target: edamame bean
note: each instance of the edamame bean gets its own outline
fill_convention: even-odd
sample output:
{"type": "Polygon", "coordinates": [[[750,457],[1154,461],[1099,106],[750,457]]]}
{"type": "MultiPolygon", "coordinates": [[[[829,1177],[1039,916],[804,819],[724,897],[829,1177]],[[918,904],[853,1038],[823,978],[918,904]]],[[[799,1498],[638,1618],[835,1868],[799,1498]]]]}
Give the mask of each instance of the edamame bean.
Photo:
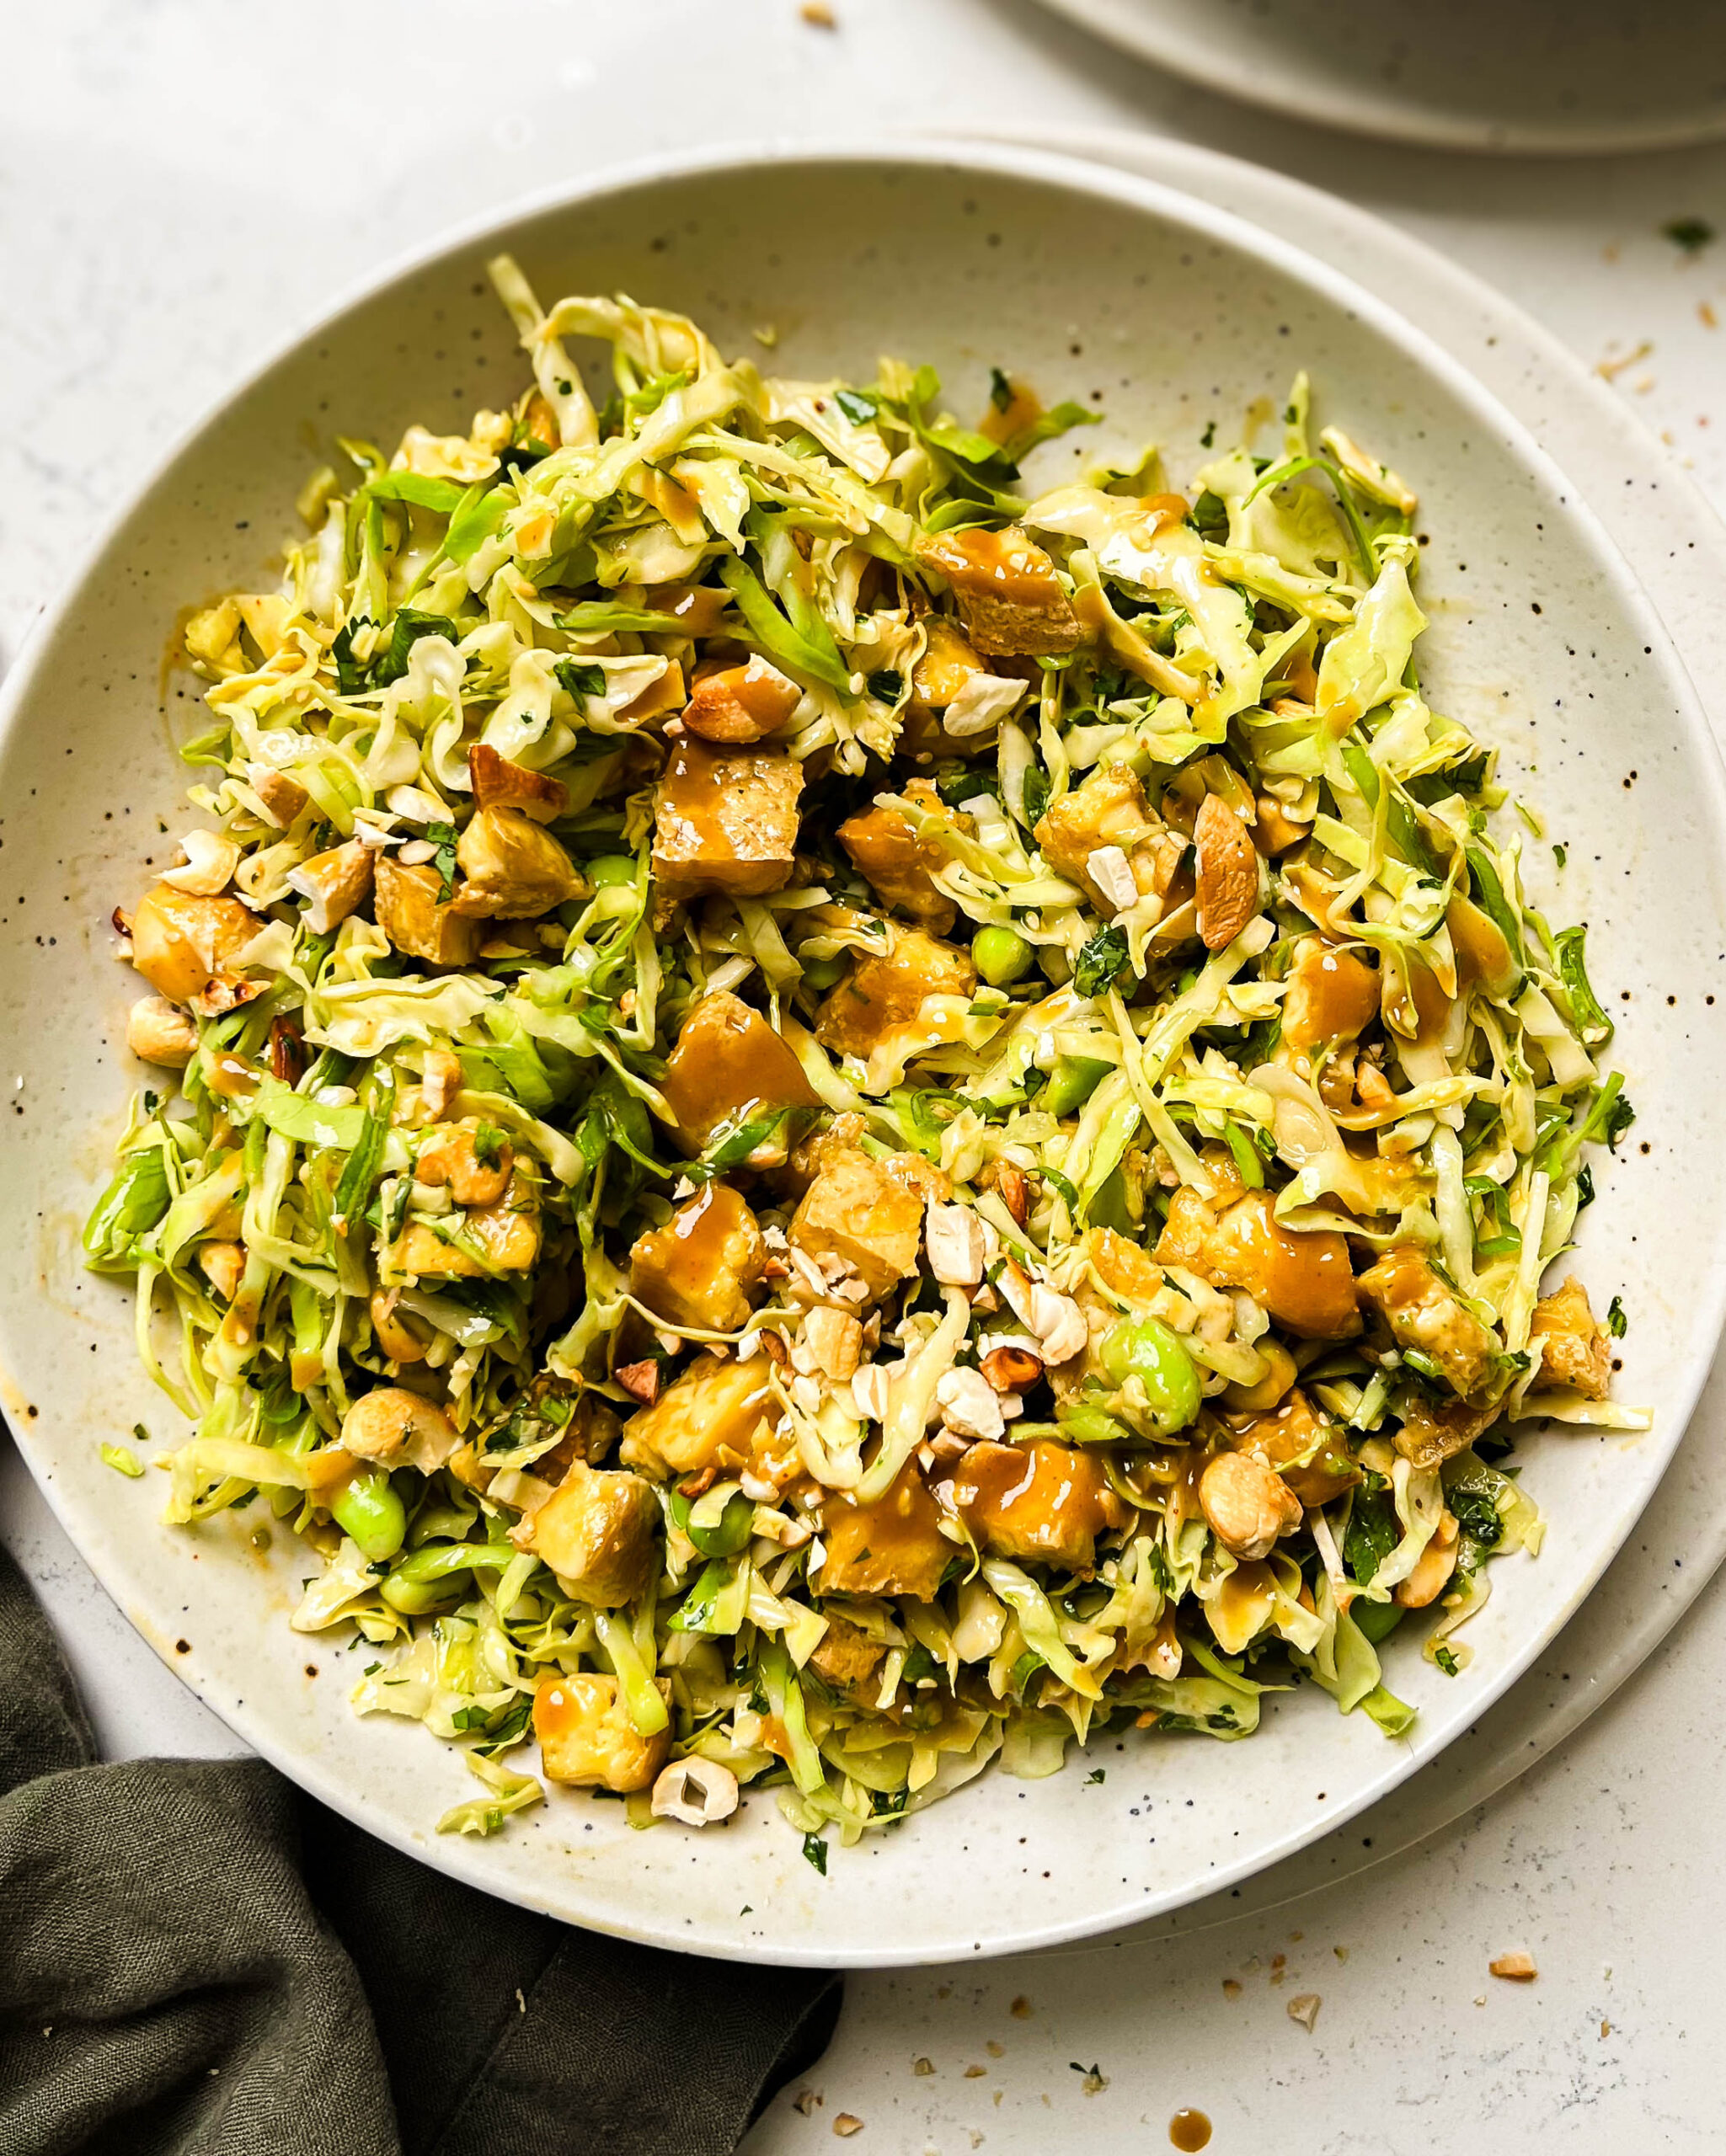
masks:
{"type": "Polygon", "coordinates": [[[993,987],[1005,987],[1022,978],[1029,969],[1034,958],[1034,949],[1028,940],[1010,926],[988,926],[981,929],[973,940],[972,954],[978,974],[984,982],[993,987]]]}
{"type": "Polygon", "coordinates": [[[404,1614],[423,1614],[449,1605],[468,1593],[468,1584],[463,1576],[481,1566],[501,1569],[517,1554],[510,1547],[492,1545],[444,1543],[426,1545],[414,1551],[395,1566],[379,1589],[384,1600],[404,1614]]]}
{"type": "Polygon", "coordinates": [[[393,1489],[389,1476],[379,1469],[357,1473],[331,1495],[329,1502],[332,1516],[371,1562],[381,1562],[393,1557],[400,1550],[408,1529],[404,1503],[393,1489]]]}
{"type": "Polygon", "coordinates": [[[1069,1114],[1082,1105],[1113,1067],[1109,1063],[1092,1058],[1063,1055],[1057,1058],[1047,1083],[1034,1105],[1059,1117],[1069,1114]]]}
{"type": "Polygon", "coordinates": [[[1118,1386],[1125,1386],[1131,1378],[1138,1379],[1148,1402],[1149,1419],[1155,1433],[1166,1436],[1189,1426],[1198,1415],[1201,1398],[1198,1372],[1177,1334],[1154,1317],[1122,1318],[1103,1337],[1100,1357],[1108,1376],[1118,1386]]]}
{"type": "Polygon", "coordinates": [[[585,873],[596,890],[634,883],[639,863],[633,856],[611,855],[596,857],[586,863],[585,873]]]}

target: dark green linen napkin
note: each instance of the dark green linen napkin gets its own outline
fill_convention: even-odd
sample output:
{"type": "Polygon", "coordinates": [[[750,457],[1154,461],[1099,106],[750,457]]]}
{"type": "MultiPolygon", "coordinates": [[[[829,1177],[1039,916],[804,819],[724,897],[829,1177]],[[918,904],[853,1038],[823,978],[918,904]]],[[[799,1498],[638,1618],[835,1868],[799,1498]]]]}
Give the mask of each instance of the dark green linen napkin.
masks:
{"type": "Polygon", "coordinates": [[[708,1962],[583,1933],[488,1897],[387,1848],[300,1795],[260,1761],[100,1763],[67,1670],[30,1589],[0,1550],[0,2148],[8,2156],[713,2156],[732,2150],[777,2089],[816,2059],[831,2037],[842,1995],[836,1974],[708,1962]]]}

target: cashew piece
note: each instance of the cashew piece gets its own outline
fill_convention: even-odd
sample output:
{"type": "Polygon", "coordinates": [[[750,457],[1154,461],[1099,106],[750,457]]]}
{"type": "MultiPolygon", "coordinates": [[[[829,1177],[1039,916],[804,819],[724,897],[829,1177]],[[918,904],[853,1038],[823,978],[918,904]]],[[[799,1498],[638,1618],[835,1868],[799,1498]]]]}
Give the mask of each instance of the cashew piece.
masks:
{"type": "Polygon", "coordinates": [[[1200,1479],[1199,1493],[1201,1509],[1215,1535],[1232,1554],[1247,1561],[1265,1558],[1279,1538],[1299,1527],[1303,1515],[1301,1505],[1280,1476],[1269,1468],[1244,1454],[1227,1451],[1216,1455],[1206,1465],[1200,1479]]]}
{"type": "Polygon", "coordinates": [[[403,1388],[377,1388],[352,1403],[343,1422],[340,1443],[350,1453],[392,1466],[408,1464],[428,1474],[446,1463],[458,1444],[457,1428],[448,1414],[436,1403],[403,1388]]]}
{"type": "Polygon", "coordinates": [[[671,1818],[696,1828],[724,1820],[736,1811],[739,1801],[738,1784],[733,1774],[724,1766],[697,1756],[675,1761],[662,1770],[653,1786],[649,1808],[654,1817],[671,1818]]]}
{"type": "Polygon", "coordinates": [[[1259,909],[1259,859],[1246,827],[1231,808],[1216,794],[1206,794],[1193,826],[1196,855],[1196,906],[1200,935],[1208,950],[1220,950],[1233,941],[1259,909]]]}
{"type": "Polygon", "coordinates": [[[128,1016],[126,1038],[129,1051],[142,1060],[169,1069],[184,1069],[197,1049],[197,1028],[186,1013],[163,996],[153,995],[142,998],[133,1004],[128,1016]]]}

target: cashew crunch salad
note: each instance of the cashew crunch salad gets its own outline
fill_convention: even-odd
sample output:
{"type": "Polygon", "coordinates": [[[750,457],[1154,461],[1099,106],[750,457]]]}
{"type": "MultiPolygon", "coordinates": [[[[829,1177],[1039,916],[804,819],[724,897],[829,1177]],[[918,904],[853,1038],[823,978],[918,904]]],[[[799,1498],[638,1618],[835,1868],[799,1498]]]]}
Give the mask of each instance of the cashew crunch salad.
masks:
{"type": "Polygon", "coordinates": [[[182,629],[212,723],[184,749],[204,821],[116,925],[145,983],[128,1041],[153,1066],[85,1237],[95,1268],[136,1278],[137,1351],[191,1428],[163,1457],[174,1524],[236,1510],[258,1547],[293,1533],[307,1580],[292,1625],[352,1641],[357,1710],[413,1717],[460,1749],[484,1790],[441,1823],[489,1833],[558,1781],[623,1796],[632,1821],[721,1822],[747,1785],[771,1790],[812,1860],[1001,1767],[1042,1776],[1104,1730],[1249,1737],[1266,1693],[1313,1684],[1395,1736],[1413,1716],[1382,1678],[1379,1648],[1400,1627],[1453,1677],[1496,1557],[1539,1550],[1543,1523],[1509,1456],[1520,1425],[1646,1428],[1608,1396],[1614,1331],[1563,1264],[1595,1154],[1632,1120],[1577,927],[1556,931],[1528,900],[1493,751],[1423,700],[1413,493],[1363,446],[1310,419],[1307,382],[1174,488],[1156,454],[1034,494],[1023,461],[1097,417],[997,371],[975,427],[946,412],[935,373],[887,359],[868,386],[776,378],[719,354],[694,323],[617,297],[540,302],[508,258],[492,270],[526,355],[520,399],[452,436],[411,425],[392,455],[357,439],[307,485],[280,589],[227,596],[182,629]],[[590,398],[570,345],[609,347],[609,392],[590,398]]]}

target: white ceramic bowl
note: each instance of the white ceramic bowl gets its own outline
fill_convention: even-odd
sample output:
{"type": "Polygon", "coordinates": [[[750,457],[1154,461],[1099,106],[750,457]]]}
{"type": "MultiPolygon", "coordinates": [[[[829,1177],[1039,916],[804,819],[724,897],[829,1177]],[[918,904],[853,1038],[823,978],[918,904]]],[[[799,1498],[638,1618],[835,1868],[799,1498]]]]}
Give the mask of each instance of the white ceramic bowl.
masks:
{"type": "MultiPolygon", "coordinates": [[[[1632,1527],[1686,1423],[1720,1326],[1726,1181],[1708,1124],[1726,1008],[1710,1001],[1726,958],[1721,772],[1687,683],[1634,579],[1574,492],[1511,419],[1407,323],[1287,246],[1168,188],[1028,150],[933,147],[741,152],[623,175],[489,227],[389,275],[283,353],[196,431],[117,524],[6,686],[0,763],[0,1035],[18,1081],[0,1130],[13,1228],[0,1254],[0,1397],[62,1523],[141,1631],[250,1742],[313,1792],[382,1836],[485,1888],[595,1928],[726,1956],[890,1964],[1021,1950],[1177,1908],[1332,1829],[1467,1727],[1556,1633],[1632,1527]],[[493,1841],[440,1839],[432,1822],[474,1785],[417,1726],[350,1716],[345,1644],[288,1632],[299,1567],[291,1549],[256,1558],[232,1520],[190,1534],[158,1527],[157,1493],[103,1467],[96,1447],[142,1420],[160,1440],[179,1433],[132,1360],[128,1299],[78,1270],[77,1231],[136,1070],[117,1045],[134,982],[110,957],[109,908],[134,894],[174,819],[184,776],[168,750],[196,723],[195,706],[161,692],[161,658],[177,606],[265,574],[307,469],[335,430],[388,439],[414,418],[445,430],[515,389],[520,367],[481,265],[500,243],[515,250],[543,294],[617,287],[695,313],[732,349],[772,322],[787,372],[870,371],[882,350],[934,361],[962,411],[981,401],[991,364],[1012,364],[1054,395],[1103,395],[1110,421],[1082,440],[1086,456],[1161,440],[1178,478],[1197,459],[1200,432],[1308,366],[1320,403],[1420,486],[1430,693],[1494,740],[1570,851],[1557,906],[1590,922],[1594,974],[1622,1019],[1616,1047],[1641,1118],[1584,1218],[1580,1270],[1631,1312],[1621,1389],[1656,1411],[1649,1438],[1543,1436],[1526,1445],[1525,1478],[1552,1521],[1546,1554],[1499,1566],[1471,1671],[1455,1681],[1393,1650],[1388,1677],[1422,1711],[1401,1743],[1308,1692],[1279,1700],[1251,1742],[1111,1738],[1081,1769],[1037,1784],[995,1776],[814,1872],[766,1796],[719,1834],[631,1833],[616,1806],[563,1791],[493,1841]]],[[[1053,446],[1045,472],[1071,467],[1071,446],[1053,446]]]]}

